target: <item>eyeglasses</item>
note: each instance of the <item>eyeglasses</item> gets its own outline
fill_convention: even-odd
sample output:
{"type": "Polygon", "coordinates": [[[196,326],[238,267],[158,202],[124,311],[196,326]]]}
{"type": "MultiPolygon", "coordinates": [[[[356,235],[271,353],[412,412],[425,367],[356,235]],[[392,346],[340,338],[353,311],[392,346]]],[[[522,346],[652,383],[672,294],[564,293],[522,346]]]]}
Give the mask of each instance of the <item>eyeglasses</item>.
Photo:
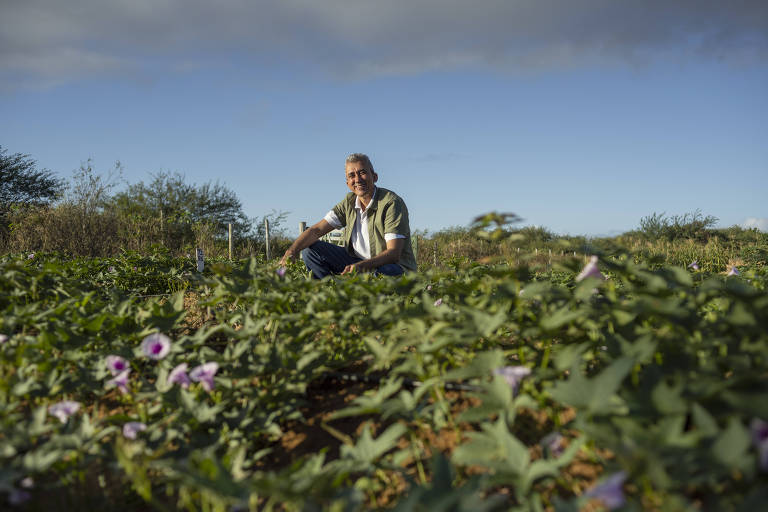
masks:
{"type": "Polygon", "coordinates": [[[358,171],[351,171],[346,174],[346,179],[348,180],[352,180],[355,176],[360,179],[366,178],[368,174],[368,170],[362,169],[358,171]]]}

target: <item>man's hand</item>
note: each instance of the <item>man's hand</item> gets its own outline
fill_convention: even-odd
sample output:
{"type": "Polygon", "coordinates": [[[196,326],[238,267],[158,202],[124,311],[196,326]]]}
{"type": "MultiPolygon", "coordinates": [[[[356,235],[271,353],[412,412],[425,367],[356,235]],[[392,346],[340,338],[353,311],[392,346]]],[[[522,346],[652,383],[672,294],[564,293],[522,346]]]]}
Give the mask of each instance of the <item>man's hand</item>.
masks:
{"type": "Polygon", "coordinates": [[[341,273],[341,275],[365,271],[368,271],[374,268],[369,260],[363,260],[354,264],[347,265],[341,273]]]}
{"type": "Polygon", "coordinates": [[[289,248],[284,254],[280,261],[280,266],[286,266],[289,261],[295,260],[296,256],[294,252],[289,248]]]}
{"type": "Polygon", "coordinates": [[[324,218],[317,223],[304,231],[291,245],[286,251],[280,261],[280,265],[284,266],[291,260],[295,260],[298,254],[304,249],[308,247],[325,235],[334,229],[324,218]]]}

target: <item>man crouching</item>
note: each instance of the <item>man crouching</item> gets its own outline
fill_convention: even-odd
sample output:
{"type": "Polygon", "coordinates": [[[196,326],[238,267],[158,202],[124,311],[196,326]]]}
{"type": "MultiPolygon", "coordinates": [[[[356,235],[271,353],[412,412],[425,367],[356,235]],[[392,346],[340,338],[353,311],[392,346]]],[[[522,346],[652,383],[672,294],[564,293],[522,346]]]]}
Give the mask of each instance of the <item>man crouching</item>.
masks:
{"type": "Polygon", "coordinates": [[[400,275],[405,271],[416,271],[417,267],[410,241],[410,232],[407,206],[402,199],[392,191],[374,186],[379,178],[366,154],[354,153],[346,158],[345,177],[350,193],[319,221],[301,234],[286,251],[281,260],[283,265],[300,252],[307,267],[318,280],[331,274],[345,274],[357,271],[370,271],[381,274],[395,276],[400,275]],[[345,248],[318,239],[331,231],[343,227],[344,231],[345,248]]]}

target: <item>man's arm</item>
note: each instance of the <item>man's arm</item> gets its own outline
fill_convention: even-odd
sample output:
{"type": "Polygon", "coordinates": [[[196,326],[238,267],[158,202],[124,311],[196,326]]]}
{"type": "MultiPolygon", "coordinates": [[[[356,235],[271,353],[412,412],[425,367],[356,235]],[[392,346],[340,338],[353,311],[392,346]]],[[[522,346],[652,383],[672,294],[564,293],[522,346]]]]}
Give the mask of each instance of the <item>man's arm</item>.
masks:
{"type": "Polygon", "coordinates": [[[383,251],[374,257],[359,262],[351,265],[347,265],[341,275],[356,271],[367,271],[372,270],[386,264],[393,263],[397,263],[400,259],[403,250],[408,240],[407,238],[399,238],[386,241],[387,249],[383,251]]]}
{"type": "Polygon", "coordinates": [[[334,229],[325,219],[319,220],[319,222],[302,232],[286,251],[280,261],[280,265],[285,265],[288,260],[295,259],[300,252],[314,243],[320,238],[334,229]]]}

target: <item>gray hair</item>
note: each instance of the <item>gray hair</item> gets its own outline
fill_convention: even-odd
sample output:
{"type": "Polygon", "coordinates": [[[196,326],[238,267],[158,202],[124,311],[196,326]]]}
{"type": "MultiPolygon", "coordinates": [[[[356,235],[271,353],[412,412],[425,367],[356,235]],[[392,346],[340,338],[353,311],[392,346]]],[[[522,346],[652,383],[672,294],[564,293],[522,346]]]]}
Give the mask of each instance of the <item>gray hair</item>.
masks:
{"type": "Polygon", "coordinates": [[[366,154],[360,153],[353,153],[346,157],[345,164],[354,163],[362,163],[366,169],[373,173],[375,171],[373,166],[369,158],[366,154]]]}

